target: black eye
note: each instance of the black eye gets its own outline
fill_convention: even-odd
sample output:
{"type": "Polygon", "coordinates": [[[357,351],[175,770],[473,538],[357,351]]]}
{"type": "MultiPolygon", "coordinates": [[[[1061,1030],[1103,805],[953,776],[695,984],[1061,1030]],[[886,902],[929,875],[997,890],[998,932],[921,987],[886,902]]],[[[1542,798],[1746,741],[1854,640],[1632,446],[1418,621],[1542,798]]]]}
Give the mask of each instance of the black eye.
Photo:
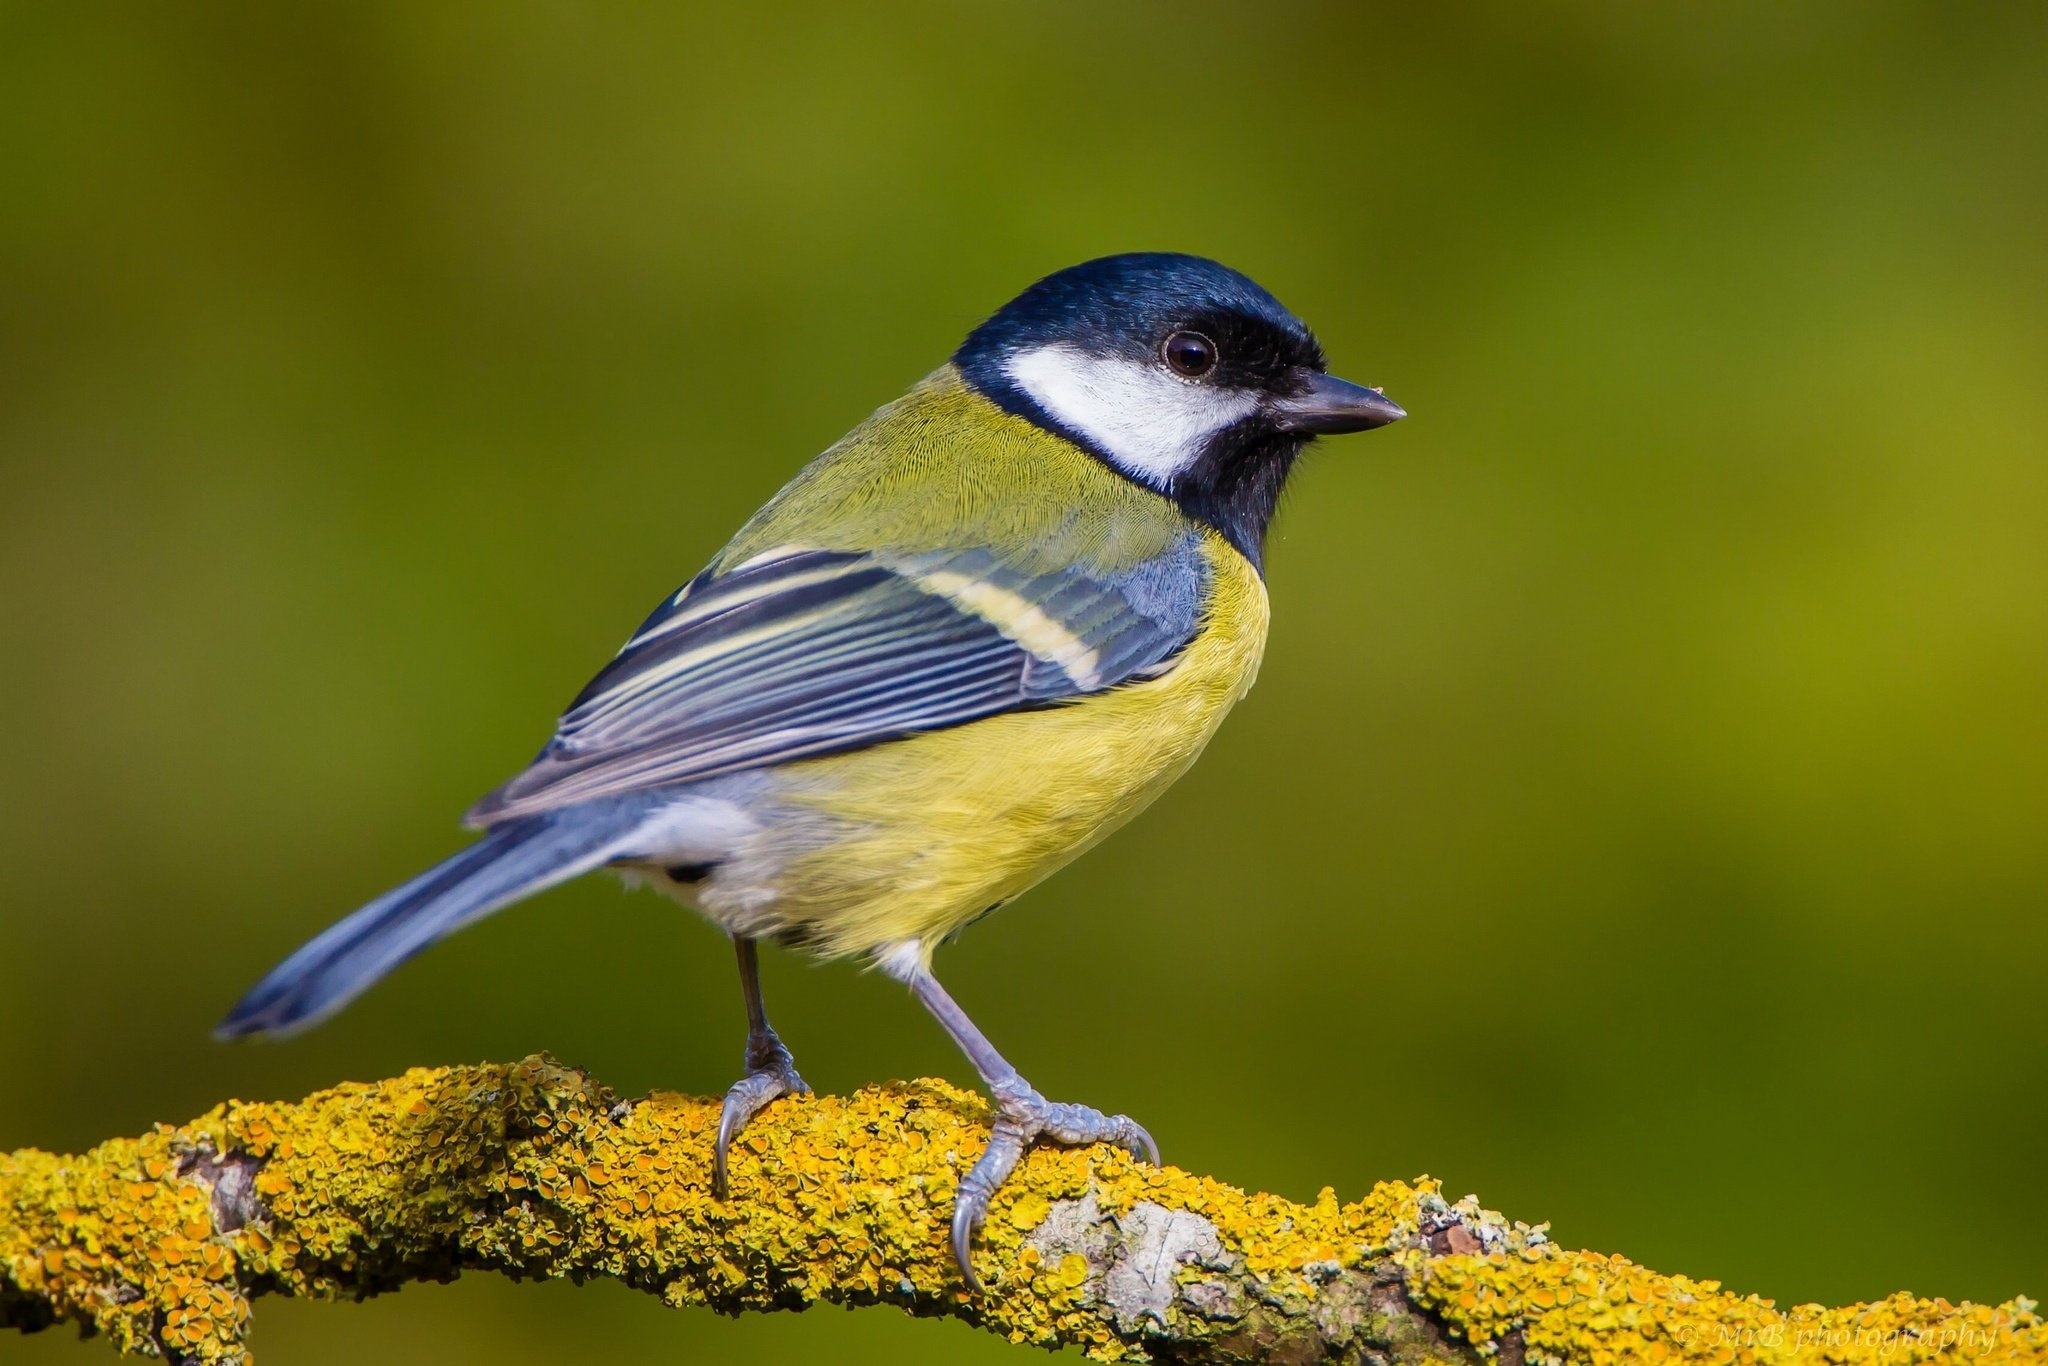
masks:
{"type": "Polygon", "coordinates": [[[1191,378],[1206,375],[1215,368],[1218,359],[1215,344],[1203,335],[1188,331],[1179,331],[1168,337],[1162,349],[1164,358],[1169,366],[1180,375],[1191,378]]]}

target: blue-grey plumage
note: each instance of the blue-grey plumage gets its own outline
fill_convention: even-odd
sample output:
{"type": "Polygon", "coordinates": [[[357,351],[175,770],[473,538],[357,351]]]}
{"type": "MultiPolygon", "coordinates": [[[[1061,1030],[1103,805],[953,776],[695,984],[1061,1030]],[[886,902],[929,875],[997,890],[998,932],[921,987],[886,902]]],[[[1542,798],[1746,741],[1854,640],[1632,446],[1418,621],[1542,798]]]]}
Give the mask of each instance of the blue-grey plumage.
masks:
{"type": "Polygon", "coordinates": [[[282,1036],[300,1032],[324,1020],[405,961],[438,940],[501,907],[607,863],[627,848],[657,800],[644,795],[607,800],[500,824],[480,840],[337,922],[284,960],[247,993],[216,1032],[220,1038],[262,1033],[282,1036]]]}
{"type": "Polygon", "coordinates": [[[1192,528],[1155,556],[1117,572],[1070,565],[1037,574],[1005,562],[984,545],[929,551],[882,549],[861,553],[787,547],[749,560],[742,569],[692,585],[653,617],[571,705],[536,763],[471,810],[477,825],[596,796],[785,763],[1043,704],[1116,685],[1166,662],[1194,633],[1205,576],[1192,528]],[[946,589],[961,583],[1031,604],[1063,633],[1056,651],[1042,654],[946,589]]]}
{"type": "Polygon", "coordinates": [[[963,1272],[987,1202],[1032,1140],[1112,1141],[1157,1160],[1149,1135],[1126,1118],[1046,1101],[1007,1064],[930,975],[931,949],[975,918],[1021,893],[1132,817],[1187,768],[1255,675],[1266,633],[1262,538],[1289,469],[1312,435],[1382,426],[1403,414],[1377,392],[1329,377],[1308,329],[1250,280],[1200,258],[1144,253],[1092,262],[1042,280],[978,328],[947,364],[805,468],[697,577],[660,606],[567,710],[538,758],[469,813],[484,838],[319,935],[266,976],[222,1022],[222,1036],[288,1033],[327,1016],[430,943],[508,903],[601,865],[640,875],[708,916],[734,936],[748,1015],[747,1076],[729,1091],[716,1151],[720,1188],[730,1138],[761,1105],[803,1087],[760,1002],[754,943],[763,936],[868,959],[907,984],[973,1060],[998,1104],[993,1142],[961,1185],[952,1234],[963,1272]]]}

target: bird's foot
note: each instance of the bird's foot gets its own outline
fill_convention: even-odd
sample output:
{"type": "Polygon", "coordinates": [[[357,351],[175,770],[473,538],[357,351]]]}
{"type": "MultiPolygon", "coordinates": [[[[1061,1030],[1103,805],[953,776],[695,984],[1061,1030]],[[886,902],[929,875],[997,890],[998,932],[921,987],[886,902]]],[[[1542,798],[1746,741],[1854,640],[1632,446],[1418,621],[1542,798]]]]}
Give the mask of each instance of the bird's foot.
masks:
{"type": "Polygon", "coordinates": [[[732,1141],[761,1109],[780,1096],[812,1092],[795,1069],[792,1056],[772,1030],[749,1037],[746,1055],[748,1073],[730,1087],[723,1101],[715,1146],[714,1193],[720,1201],[726,1198],[728,1190],[728,1152],[732,1141]]]}
{"type": "Polygon", "coordinates": [[[1080,1104],[1051,1102],[1023,1082],[992,1088],[997,1114],[988,1146],[958,1187],[951,1228],[951,1242],[956,1261],[970,1288],[978,1293],[983,1288],[970,1263],[973,1241],[986,1217],[992,1199],[1033,1143],[1045,1138],[1068,1146],[1109,1142],[1156,1166],[1160,1164],[1159,1148],[1146,1130],[1124,1114],[1110,1115],[1080,1104]]]}

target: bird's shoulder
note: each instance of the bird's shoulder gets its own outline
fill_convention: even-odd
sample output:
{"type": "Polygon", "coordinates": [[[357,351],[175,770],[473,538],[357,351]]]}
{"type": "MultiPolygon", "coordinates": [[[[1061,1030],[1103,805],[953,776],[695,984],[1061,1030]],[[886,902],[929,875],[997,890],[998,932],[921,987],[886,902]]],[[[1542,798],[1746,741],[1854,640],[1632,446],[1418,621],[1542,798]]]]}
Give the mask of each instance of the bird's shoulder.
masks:
{"type": "Polygon", "coordinates": [[[1084,691],[1123,679],[1127,668],[1154,666],[1190,638],[1216,575],[1211,564],[1229,545],[1164,497],[1125,479],[1073,444],[1008,413],[975,392],[949,363],[876,413],[806,467],[755,515],[701,573],[649,618],[635,639],[696,619],[721,632],[716,603],[776,598],[828,616],[866,609],[865,595],[836,591],[827,581],[848,573],[889,576],[882,588],[939,599],[992,626],[1026,650],[1047,651],[1067,664],[1083,659],[1072,679],[1084,691]],[[1120,634],[1146,661],[1096,657],[1120,634]]]}

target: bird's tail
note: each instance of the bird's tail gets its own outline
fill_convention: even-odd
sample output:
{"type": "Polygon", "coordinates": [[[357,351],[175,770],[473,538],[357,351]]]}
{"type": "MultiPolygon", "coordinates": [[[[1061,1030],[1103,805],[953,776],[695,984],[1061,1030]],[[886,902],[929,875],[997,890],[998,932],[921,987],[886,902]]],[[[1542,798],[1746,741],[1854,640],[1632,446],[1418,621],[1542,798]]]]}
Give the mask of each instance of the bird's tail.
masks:
{"type": "Polygon", "coordinates": [[[495,826],[481,839],[408,882],[365,905],[306,943],[258,982],[213,1031],[217,1039],[296,1033],[332,1015],[405,961],[438,940],[506,905],[589,870],[628,850],[644,818],[644,809],[605,805],[552,812],[495,826]]]}

